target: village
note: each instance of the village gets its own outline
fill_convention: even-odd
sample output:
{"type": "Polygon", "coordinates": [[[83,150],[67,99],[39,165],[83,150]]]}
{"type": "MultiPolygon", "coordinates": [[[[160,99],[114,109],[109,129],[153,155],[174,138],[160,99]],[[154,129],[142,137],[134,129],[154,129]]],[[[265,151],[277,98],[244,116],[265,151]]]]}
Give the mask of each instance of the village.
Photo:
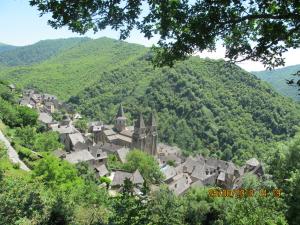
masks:
{"type": "MultiPolygon", "coordinates": [[[[128,125],[126,116],[122,104],[120,105],[118,110],[114,119],[114,124],[104,124],[100,121],[93,121],[89,122],[87,132],[81,132],[74,125],[75,121],[83,119],[77,112],[71,115],[65,114],[60,122],[53,119],[53,114],[57,111],[64,107],[64,103],[59,102],[55,96],[48,94],[38,93],[34,90],[25,90],[19,104],[27,107],[34,108],[39,112],[39,116],[38,120],[50,130],[59,132],[60,142],[64,145],[64,149],[59,149],[54,152],[56,156],[73,164],[85,162],[93,169],[97,177],[108,177],[111,181],[109,187],[110,193],[116,193],[121,190],[125,180],[128,179],[134,184],[137,195],[144,184],[144,180],[140,172],[137,170],[132,173],[121,170],[110,170],[106,167],[109,155],[115,155],[121,163],[125,163],[127,154],[133,149],[138,149],[147,153],[153,156],[157,162],[164,177],[164,183],[177,195],[183,195],[190,187],[216,186],[226,189],[239,189],[243,183],[243,177],[250,173],[260,177],[264,175],[262,164],[256,159],[252,158],[247,161],[244,166],[239,167],[232,162],[211,158],[206,158],[201,155],[191,156],[185,157],[177,146],[170,146],[164,143],[159,143],[158,124],[153,112],[147,120],[140,113],[132,126],[128,125]]],[[[13,89],[14,85],[9,88],[13,89]]]]}

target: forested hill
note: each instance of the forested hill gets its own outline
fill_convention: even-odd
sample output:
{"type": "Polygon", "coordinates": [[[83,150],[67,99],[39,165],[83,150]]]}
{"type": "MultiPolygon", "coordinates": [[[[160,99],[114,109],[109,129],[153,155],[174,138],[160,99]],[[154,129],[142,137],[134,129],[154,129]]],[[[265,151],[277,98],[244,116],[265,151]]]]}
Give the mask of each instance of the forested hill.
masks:
{"type": "Polygon", "coordinates": [[[91,40],[88,38],[71,38],[67,39],[62,39],[50,40],[40,41],[32,45],[21,47],[17,47],[6,45],[0,46],[0,64],[8,66],[15,66],[30,65],[41,62],[50,58],[65,50],[69,49],[79,44],[91,40]]]}
{"type": "Polygon", "coordinates": [[[106,122],[110,122],[114,117],[118,105],[122,101],[128,116],[132,119],[137,116],[137,112],[142,111],[147,115],[152,109],[157,112],[159,127],[160,140],[172,144],[176,144],[187,151],[199,151],[203,154],[209,154],[226,159],[246,159],[255,155],[260,158],[267,157],[272,148],[270,144],[294,134],[295,126],[299,124],[300,114],[299,108],[291,101],[279,95],[269,86],[254,76],[236,66],[230,67],[222,61],[206,60],[195,58],[179,63],[173,68],[153,69],[152,65],[141,57],[140,59],[121,68],[105,74],[92,86],[86,89],[80,94],[70,99],[85,116],[102,119],[106,122]]]}
{"type": "MultiPolygon", "coordinates": [[[[30,58],[30,50],[27,56],[29,61],[34,61],[34,65],[30,63],[20,66],[10,66],[0,69],[0,78],[15,83],[20,87],[35,87],[45,92],[57,95],[61,100],[68,100],[84,115],[92,119],[100,119],[108,123],[113,119],[119,104],[123,103],[131,125],[139,110],[147,115],[152,109],[157,112],[160,140],[172,144],[176,144],[186,151],[197,151],[203,154],[210,154],[223,159],[248,159],[254,156],[260,158],[267,157],[275,141],[284,140],[294,135],[296,128],[300,121],[300,111],[296,104],[276,92],[267,84],[236,66],[228,66],[224,61],[206,60],[195,57],[183,62],[178,63],[172,68],[154,68],[150,61],[151,55],[148,48],[107,38],[93,39],[82,41],[56,53],[49,58],[41,61],[34,60],[35,54],[30,58]]],[[[16,50],[12,50],[5,53],[11,53],[16,50]]]]}
{"type": "MultiPolygon", "coordinates": [[[[35,59],[39,57],[34,46],[28,46],[26,53],[26,63],[34,63],[34,65],[28,65],[21,62],[22,66],[11,66],[4,69],[0,70],[0,78],[4,79],[17,84],[22,87],[35,87],[42,90],[56,95],[61,99],[66,100],[71,96],[76,94],[85,88],[90,86],[99,79],[104,71],[109,71],[135,60],[146,52],[148,49],[140,45],[130,44],[107,38],[100,38],[95,40],[89,39],[75,39],[45,41],[50,44],[49,51],[44,48],[45,53],[41,58],[35,59]],[[68,42],[68,40],[72,43],[68,48],[57,51],[57,47],[61,45],[61,42],[68,42]]],[[[14,50],[0,54],[0,66],[1,64],[1,56],[3,57],[2,61],[17,63],[20,58],[24,54],[22,53],[15,54],[14,50]]]]}
{"type": "Polygon", "coordinates": [[[259,78],[269,83],[280,93],[293,99],[298,102],[300,102],[300,98],[298,88],[297,86],[291,86],[287,84],[286,85],[286,80],[295,79],[296,81],[298,77],[293,76],[292,74],[293,74],[300,70],[300,65],[293,65],[295,66],[290,66],[279,69],[276,69],[271,71],[267,71],[251,72],[254,74],[259,78]]]}

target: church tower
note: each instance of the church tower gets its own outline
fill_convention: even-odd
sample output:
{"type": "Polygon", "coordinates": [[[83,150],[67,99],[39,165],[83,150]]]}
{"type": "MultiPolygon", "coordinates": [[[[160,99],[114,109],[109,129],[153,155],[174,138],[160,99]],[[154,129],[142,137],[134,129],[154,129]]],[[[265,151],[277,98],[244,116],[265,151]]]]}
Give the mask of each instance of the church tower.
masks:
{"type": "Polygon", "coordinates": [[[116,116],[115,125],[116,126],[114,126],[117,131],[120,132],[124,130],[125,130],[126,125],[126,121],[127,119],[124,113],[123,107],[122,104],[120,104],[118,112],[116,116]]]}
{"type": "Polygon", "coordinates": [[[157,146],[158,138],[157,125],[154,114],[152,112],[150,116],[150,117],[147,123],[147,147],[146,151],[152,155],[156,155],[157,153],[157,146]]]}
{"type": "Polygon", "coordinates": [[[134,128],[134,132],[132,138],[132,148],[136,148],[142,150],[146,149],[145,148],[146,142],[146,129],[142,114],[140,114],[138,119],[135,123],[134,128]]]}

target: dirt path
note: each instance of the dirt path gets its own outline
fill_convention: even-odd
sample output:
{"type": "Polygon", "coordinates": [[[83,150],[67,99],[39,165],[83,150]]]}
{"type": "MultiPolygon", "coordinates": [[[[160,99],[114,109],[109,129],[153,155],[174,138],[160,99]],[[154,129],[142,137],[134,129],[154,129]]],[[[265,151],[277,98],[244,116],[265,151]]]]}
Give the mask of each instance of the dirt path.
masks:
{"type": "Polygon", "coordinates": [[[0,141],[4,143],[8,151],[8,155],[10,160],[14,163],[19,163],[20,165],[20,169],[27,171],[30,171],[30,169],[25,165],[23,161],[21,161],[16,151],[11,145],[9,141],[7,139],[0,130],[0,141]]]}

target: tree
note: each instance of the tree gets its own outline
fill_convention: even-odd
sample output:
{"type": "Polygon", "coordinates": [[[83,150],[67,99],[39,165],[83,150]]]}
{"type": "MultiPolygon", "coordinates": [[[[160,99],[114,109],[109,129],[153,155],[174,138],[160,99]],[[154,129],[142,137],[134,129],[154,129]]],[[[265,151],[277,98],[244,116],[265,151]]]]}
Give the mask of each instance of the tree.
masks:
{"type": "Polygon", "coordinates": [[[23,126],[35,126],[37,124],[38,114],[35,110],[29,108],[24,106],[19,106],[18,108],[17,106],[18,115],[21,120],[22,121],[20,125],[23,126]]]}
{"type": "Polygon", "coordinates": [[[18,128],[16,129],[15,136],[16,142],[25,147],[29,148],[29,149],[33,148],[34,144],[35,144],[35,140],[36,136],[37,135],[36,130],[34,127],[26,126],[27,127],[18,128]]]}
{"type": "Polygon", "coordinates": [[[42,151],[49,152],[54,151],[60,148],[63,148],[63,146],[59,141],[59,135],[57,132],[47,131],[49,132],[42,133],[38,133],[35,137],[34,145],[33,146],[33,150],[38,151],[42,151]]]}
{"type": "Polygon", "coordinates": [[[127,161],[123,166],[123,168],[132,172],[136,170],[139,170],[144,179],[148,182],[153,183],[158,183],[162,181],[163,177],[158,165],[154,158],[150,155],[146,153],[139,150],[133,150],[128,153],[127,157],[127,161]]]}
{"type": "Polygon", "coordinates": [[[149,218],[149,223],[147,224],[166,225],[164,224],[173,225],[179,225],[183,224],[184,218],[184,205],[183,201],[174,195],[174,193],[166,188],[162,187],[162,188],[154,193],[151,197],[151,199],[147,205],[148,214],[147,215],[148,220],[149,218]]]}
{"type": "Polygon", "coordinates": [[[80,131],[84,133],[85,131],[86,133],[87,127],[88,129],[87,120],[83,119],[79,120],[78,119],[75,123],[75,127],[79,129],[80,131]]]}
{"type": "Polygon", "coordinates": [[[53,14],[49,24],[56,29],[67,25],[72,31],[83,34],[90,30],[96,32],[109,26],[115,30],[120,30],[120,39],[128,38],[132,29],[136,28],[147,38],[151,38],[155,35],[159,35],[160,39],[158,43],[160,48],[156,48],[156,56],[154,60],[157,65],[172,65],[175,60],[182,59],[195,51],[215,50],[217,41],[221,40],[226,48],[226,57],[235,61],[242,57],[242,60],[250,59],[261,62],[268,67],[283,65],[284,61],[282,54],[289,48],[299,48],[300,34],[300,4],[298,0],[289,0],[285,1],[277,0],[270,1],[254,0],[237,1],[233,0],[222,1],[220,0],[184,1],[176,0],[121,1],[97,0],[81,1],[63,0],[30,0],[31,6],[37,6],[42,15],[48,13],[53,14]]]}
{"type": "Polygon", "coordinates": [[[70,192],[75,190],[75,189],[79,191],[83,189],[83,180],[77,176],[78,172],[74,166],[65,161],[56,158],[56,157],[49,155],[38,161],[38,162],[34,169],[33,173],[33,177],[39,180],[47,186],[56,190],[60,190],[70,192]]]}

